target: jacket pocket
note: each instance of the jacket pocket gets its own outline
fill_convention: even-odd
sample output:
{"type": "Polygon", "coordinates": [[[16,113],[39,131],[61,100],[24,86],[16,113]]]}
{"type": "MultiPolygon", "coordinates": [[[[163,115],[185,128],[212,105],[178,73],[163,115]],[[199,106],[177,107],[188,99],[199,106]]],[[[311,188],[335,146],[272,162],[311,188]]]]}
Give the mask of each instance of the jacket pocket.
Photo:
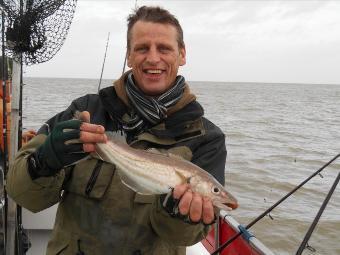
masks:
{"type": "Polygon", "coordinates": [[[115,171],[115,166],[96,159],[89,159],[78,163],[74,168],[70,179],[68,183],[64,189],[69,192],[81,195],[87,197],[95,199],[101,199],[110,185],[115,171]]]}

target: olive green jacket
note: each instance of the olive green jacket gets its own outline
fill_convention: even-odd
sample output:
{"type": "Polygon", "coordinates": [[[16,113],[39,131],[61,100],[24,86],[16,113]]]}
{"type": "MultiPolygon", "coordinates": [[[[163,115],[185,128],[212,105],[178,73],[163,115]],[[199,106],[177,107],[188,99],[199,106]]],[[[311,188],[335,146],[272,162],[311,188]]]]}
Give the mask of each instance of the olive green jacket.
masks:
{"type": "MultiPolygon", "coordinates": [[[[47,249],[47,254],[82,254],[86,255],[99,254],[112,254],[129,255],[148,254],[181,255],[185,254],[185,246],[190,246],[204,238],[209,228],[200,223],[195,225],[184,222],[178,218],[171,217],[160,204],[159,196],[150,196],[137,194],[122,183],[113,165],[91,158],[82,161],[71,167],[67,167],[54,176],[50,177],[41,177],[33,180],[27,171],[28,167],[27,157],[32,153],[45,141],[48,132],[45,124],[39,131],[37,136],[19,151],[10,169],[7,179],[7,190],[9,195],[20,205],[33,212],[39,212],[59,202],[53,233],[47,249]]],[[[164,122],[136,136],[126,138],[133,147],[143,148],[156,147],[160,150],[170,151],[183,157],[202,167],[213,174],[219,180],[224,183],[224,169],[226,153],[223,133],[214,125],[203,117],[203,110],[196,101],[191,100],[181,108],[175,112],[164,122]]],[[[88,95],[74,101],[71,106],[48,121],[50,130],[57,122],[72,118],[75,111],[89,110],[91,116],[91,122],[103,125],[109,131],[119,134],[119,117],[127,115],[128,108],[115,107],[120,104],[124,105],[111,88],[105,88],[99,95],[88,95]]]]}

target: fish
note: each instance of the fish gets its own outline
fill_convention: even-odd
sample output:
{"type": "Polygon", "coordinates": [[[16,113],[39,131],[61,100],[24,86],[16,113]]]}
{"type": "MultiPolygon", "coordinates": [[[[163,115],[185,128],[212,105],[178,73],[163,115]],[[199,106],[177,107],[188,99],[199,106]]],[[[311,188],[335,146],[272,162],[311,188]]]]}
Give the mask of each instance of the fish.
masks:
{"type": "Polygon", "coordinates": [[[136,149],[121,141],[109,138],[106,143],[98,143],[95,145],[96,149],[94,157],[97,157],[104,161],[115,165],[122,182],[134,191],[143,195],[152,195],[170,193],[174,187],[181,184],[188,183],[192,191],[196,192],[205,197],[209,197],[213,204],[216,208],[228,211],[238,208],[238,203],[235,197],[226,190],[224,186],[219,183],[211,174],[191,162],[184,159],[179,156],[170,153],[166,154],[161,153],[155,149],[147,150],[136,149]]]}

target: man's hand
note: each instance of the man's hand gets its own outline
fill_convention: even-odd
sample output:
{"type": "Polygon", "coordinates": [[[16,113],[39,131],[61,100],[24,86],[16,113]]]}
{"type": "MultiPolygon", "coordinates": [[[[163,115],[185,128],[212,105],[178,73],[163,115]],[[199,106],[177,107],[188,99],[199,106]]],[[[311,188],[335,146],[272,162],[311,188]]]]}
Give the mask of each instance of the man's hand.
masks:
{"type": "Polygon", "coordinates": [[[189,184],[183,184],[175,187],[173,193],[173,197],[180,200],[178,207],[179,207],[179,212],[183,215],[188,215],[192,222],[198,222],[202,220],[204,224],[211,224],[215,218],[213,205],[211,201],[208,197],[203,197],[199,194],[192,191],[189,184]]]}
{"type": "Polygon", "coordinates": [[[105,134],[105,129],[103,126],[99,125],[91,124],[90,121],[90,114],[88,111],[84,111],[79,114],[79,119],[83,122],[80,127],[80,135],[79,139],[83,144],[83,151],[89,153],[95,151],[95,144],[98,143],[106,142],[107,138],[105,134]]]}
{"type": "Polygon", "coordinates": [[[51,176],[55,174],[64,167],[80,160],[95,150],[95,144],[98,143],[106,142],[107,138],[105,134],[105,130],[103,126],[88,123],[90,120],[90,115],[87,111],[80,113],[80,120],[75,119],[59,122],[53,129],[42,146],[39,147],[35,153],[30,156],[30,160],[29,171],[32,178],[36,178],[42,176],[51,176]]]}

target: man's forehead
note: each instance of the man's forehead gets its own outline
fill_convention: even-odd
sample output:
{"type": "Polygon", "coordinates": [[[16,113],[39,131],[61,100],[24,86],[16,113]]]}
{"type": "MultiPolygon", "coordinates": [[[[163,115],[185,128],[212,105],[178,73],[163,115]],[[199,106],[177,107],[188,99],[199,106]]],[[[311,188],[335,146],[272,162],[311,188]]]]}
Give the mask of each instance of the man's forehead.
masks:
{"type": "Polygon", "coordinates": [[[144,33],[148,32],[148,33],[152,32],[155,34],[177,34],[177,30],[175,26],[171,24],[167,23],[161,23],[145,21],[137,21],[133,26],[131,32],[133,33],[131,34],[138,33],[144,33]]]}

